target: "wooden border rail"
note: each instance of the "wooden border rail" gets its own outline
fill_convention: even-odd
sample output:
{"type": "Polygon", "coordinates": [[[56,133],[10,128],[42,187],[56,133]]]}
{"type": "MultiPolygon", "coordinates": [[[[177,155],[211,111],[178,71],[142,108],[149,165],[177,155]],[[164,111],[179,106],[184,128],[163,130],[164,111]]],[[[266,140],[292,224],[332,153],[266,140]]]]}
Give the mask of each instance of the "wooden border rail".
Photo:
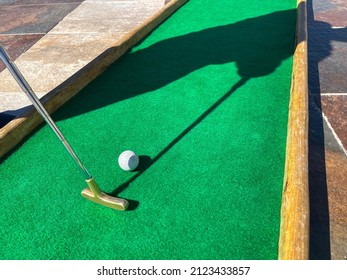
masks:
{"type": "MultiPolygon", "coordinates": [[[[113,46],[109,46],[109,48],[72,76],[41,98],[41,101],[44,105],[47,111],[51,114],[59,108],[75,95],[99,75],[110,65],[124,54],[133,46],[145,37],[179,8],[189,0],[171,0],[150,18],[142,23],[141,25],[133,30],[113,46]]],[[[29,106],[27,110],[0,129],[0,159],[14,148],[31,132],[43,122],[42,118],[33,106],[29,106]]]]}
{"type": "Polygon", "coordinates": [[[297,23],[295,51],[293,61],[293,70],[290,97],[288,126],[285,170],[281,211],[281,218],[278,259],[283,260],[300,260],[309,259],[309,196],[308,173],[308,72],[308,64],[307,59],[308,55],[307,46],[307,9],[306,0],[297,0],[297,23]]]}

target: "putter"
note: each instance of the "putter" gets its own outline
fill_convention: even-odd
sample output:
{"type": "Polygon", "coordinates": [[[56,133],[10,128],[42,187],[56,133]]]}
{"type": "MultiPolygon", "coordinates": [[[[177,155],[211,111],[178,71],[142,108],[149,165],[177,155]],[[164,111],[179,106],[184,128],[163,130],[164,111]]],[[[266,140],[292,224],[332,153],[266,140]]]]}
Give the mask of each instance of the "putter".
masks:
{"type": "Polygon", "coordinates": [[[46,110],[21,73],[15,64],[11,60],[9,56],[5,50],[0,46],[0,58],[23,91],[24,91],[37,110],[43,118],[51,128],[56,135],[64,146],[72,158],[78,165],[83,175],[85,180],[88,187],[82,190],[81,195],[85,198],[102,205],[113,209],[120,210],[126,210],[129,204],[127,200],[116,197],[111,196],[106,194],[101,191],[98,185],[94,179],[87,170],[63,135],[46,110]]]}

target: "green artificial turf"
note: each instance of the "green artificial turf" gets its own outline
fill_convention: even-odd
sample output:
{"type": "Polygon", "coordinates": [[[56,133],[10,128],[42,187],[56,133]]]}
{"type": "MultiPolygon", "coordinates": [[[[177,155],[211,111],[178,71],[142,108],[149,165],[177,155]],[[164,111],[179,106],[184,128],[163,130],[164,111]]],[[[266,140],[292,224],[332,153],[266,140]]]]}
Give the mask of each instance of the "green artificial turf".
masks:
{"type": "Polygon", "coordinates": [[[109,209],[83,199],[79,194],[85,186],[83,178],[61,144],[47,126],[41,127],[1,163],[0,214],[0,259],[276,259],[277,255],[289,96],[294,42],[296,13],[294,0],[248,0],[242,1],[220,0],[190,0],[151,34],[107,70],[52,116],[104,192],[131,200],[129,211],[121,212],[109,209]],[[140,166],[137,172],[124,172],[117,165],[117,156],[125,149],[132,149],[140,155],[140,166]]]}

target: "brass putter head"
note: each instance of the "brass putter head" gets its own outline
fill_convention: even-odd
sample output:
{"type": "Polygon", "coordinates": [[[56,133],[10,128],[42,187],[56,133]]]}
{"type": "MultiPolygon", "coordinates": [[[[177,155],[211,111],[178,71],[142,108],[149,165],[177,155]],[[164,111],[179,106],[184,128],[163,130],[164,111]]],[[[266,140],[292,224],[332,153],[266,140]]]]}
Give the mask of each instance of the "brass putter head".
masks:
{"type": "Polygon", "coordinates": [[[110,208],[123,211],[127,209],[129,203],[127,200],[115,197],[113,197],[102,192],[93,178],[91,178],[86,180],[86,182],[89,188],[82,190],[81,195],[85,198],[94,202],[110,208]]]}

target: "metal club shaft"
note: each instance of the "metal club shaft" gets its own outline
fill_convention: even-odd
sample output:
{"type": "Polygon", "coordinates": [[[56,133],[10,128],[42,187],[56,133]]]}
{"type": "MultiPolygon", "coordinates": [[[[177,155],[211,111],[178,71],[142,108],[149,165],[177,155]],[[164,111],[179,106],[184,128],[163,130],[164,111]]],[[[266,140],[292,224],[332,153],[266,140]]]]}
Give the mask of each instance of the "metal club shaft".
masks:
{"type": "Polygon", "coordinates": [[[26,94],[29,99],[43,118],[48,124],[62,143],[65,147],[68,152],[78,165],[80,168],[86,180],[92,177],[86,169],[68,142],[65,138],[60,130],[50,116],[34,92],[17,67],[11,60],[9,56],[4,49],[0,45],[0,57],[13,77],[21,88],[26,94]]]}
{"type": "Polygon", "coordinates": [[[65,138],[60,130],[52,119],[36,95],[15,64],[11,60],[9,56],[4,49],[0,45],[0,58],[4,63],[7,68],[18,84],[25,93],[36,109],[51,128],[59,139],[75,162],[76,162],[80,169],[89,188],[82,190],[82,196],[94,202],[105,206],[111,208],[118,210],[126,210],[129,204],[127,200],[121,198],[109,196],[101,191],[98,186],[94,179],[87,170],[78,157],[68,142],[65,138]]]}

